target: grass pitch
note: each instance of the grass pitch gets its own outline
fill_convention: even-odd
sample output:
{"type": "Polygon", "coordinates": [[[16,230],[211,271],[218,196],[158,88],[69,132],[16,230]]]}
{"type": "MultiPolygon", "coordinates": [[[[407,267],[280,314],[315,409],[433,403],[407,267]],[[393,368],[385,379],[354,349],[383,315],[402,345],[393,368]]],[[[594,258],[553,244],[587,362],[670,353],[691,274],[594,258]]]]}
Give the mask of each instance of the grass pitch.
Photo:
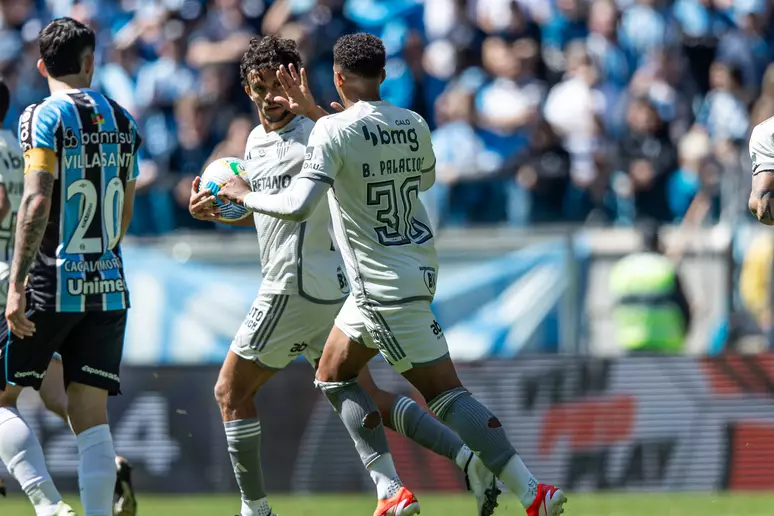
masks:
{"type": "MultiPolygon", "coordinates": [[[[707,493],[685,494],[570,494],[564,515],[571,516],[730,516],[736,515],[755,516],[771,516],[774,512],[774,494],[733,494],[707,493]]],[[[271,496],[273,507],[280,516],[326,516],[330,515],[371,516],[375,506],[372,496],[352,495],[329,495],[325,496],[271,496]]],[[[146,496],[141,497],[138,516],[233,516],[239,512],[239,500],[233,496],[146,496]]],[[[419,497],[423,516],[476,516],[473,498],[465,495],[449,495],[427,494],[419,497]]],[[[16,493],[9,499],[0,499],[0,516],[35,516],[31,506],[20,494],[16,493]]],[[[500,516],[524,515],[518,501],[511,497],[504,497],[495,515],[500,516]]],[[[77,496],[67,495],[66,500],[71,503],[77,496]]]]}

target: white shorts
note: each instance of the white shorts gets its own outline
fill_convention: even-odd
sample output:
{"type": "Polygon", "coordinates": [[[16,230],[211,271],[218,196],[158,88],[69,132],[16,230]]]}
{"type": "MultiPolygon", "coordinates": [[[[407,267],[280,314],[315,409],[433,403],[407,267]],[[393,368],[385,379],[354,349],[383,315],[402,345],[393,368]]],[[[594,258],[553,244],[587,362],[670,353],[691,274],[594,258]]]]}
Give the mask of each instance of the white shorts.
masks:
{"type": "Polygon", "coordinates": [[[442,329],[437,321],[428,301],[417,301],[394,305],[358,305],[353,296],[348,296],[335,321],[335,325],[349,338],[371,348],[378,349],[387,361],[399,374],[418,366],[427,365],[447,357],[449,353],[447,343],[442,329]]]}
{"type": "Polygon", "coordinates": [[[335,318],[343,302],[328,304],[315,303],[299,295],[273,294],[259,293],[231,344],[231,350],[240,357],[254,361],[264,368],[280,371],[301,354],[314,366],[319,359],[335,318]]]}

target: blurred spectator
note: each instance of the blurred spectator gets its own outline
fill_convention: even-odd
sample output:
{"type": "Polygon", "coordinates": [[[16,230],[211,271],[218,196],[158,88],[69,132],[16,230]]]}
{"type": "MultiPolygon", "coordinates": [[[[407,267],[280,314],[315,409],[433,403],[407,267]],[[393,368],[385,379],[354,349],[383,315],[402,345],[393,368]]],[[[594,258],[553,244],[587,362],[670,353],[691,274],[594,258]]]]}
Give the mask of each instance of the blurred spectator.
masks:
{"type": "Polygon", "coordinates": [[[203,103],[196,97],[187,97],[182,99],[177,103],[175,111],[175,121],[177,129],[177,143],[168,160],[167,166],[174,189],[175,206],[172,214],[176,227],[201,227],[207,223],[195,220],[189,215],[188,206],[192,182],[194,178],[203,168],[214,146],[208,131],[208,127],[211,121],[211,113],[203,103]]]}
{"type": "Polygon", "coordinates": [[[748,9],[737,12],[737,18],[738,28],[728,31],[719,41],[716,57],[720,61],[732,63],[741,70],[746,97],[751,99],[759,90],[765,69],[774,56],[769,43],[765,25],[764,12],[764,5],[761,1],[757,6],[753,5],[748,9]]]}
{"type": "Polygon", "coordinates": [[[590,55],[601,72],[602,80],[607,82],[617,89],[625,88],[631,76],[630,64],[627,59],[626,55],[619,45],[617,32],[618,14],[616,4],[611,0],[597,0],[590,5],[589,25],[590,33],[587,42],[588,50],[590,55]]]}
{"type": "Polygon", "coordinates": [[[675,149],[669,137],[668,128],[662,121],[653,105],[646,99],[637,99],[630,104],[627,117],[628,128],[618,143],[618,169],[625,174],[629,184],[627,195],[633,198],[636,219],[647,219],[666,222],[672,219],[667,198],[667,187],[671,173],[676,169],[677,162],[675,149]]]}
{"type": "Polygon", "coordinates": [[[476,97],[476,104],[478,123],[488,147],[505,159],[516,152],[526,144],[529,130],[537,119],[539,107],[543,100],[546,91],[544,84],[535,77],[535,62],[538,56],[538,48],[533,40],[523,39],[510,44],[499,37],[489,37],[484,42],[482,50],[484,66],[491,76],[490,80],[480,88],[476,97]]]}
{"type": "Polygon", "coordinates": [[[528,223],[555,223],[565,218],[565,200],[570,183],[571,167],[571,157],[548,122],[540,121],[533,133],[528,147],[506,164],[503,170],[527,192],[529,202],[528,223]]]}
{"type": "Polygon", "coordinates": [[[575,42],[569,46],[566,53],[567,70],[566,79],[552,88],[545,103],[544,110],[545,117],[557,134],[562,138],[565,148],[570,152],[572,159],[572,174],[573,186],[569,196],[568,216],[570,220],[583,221],[591,211],[595,203],[592,187],[598,179],[599,172],[595,158],[603,132],[602,116],[606,108],[606,100],[604,95],[597,87],[599,79],[599,71],[589,57],[584,44],[575,42]]]}
{"type": "Polygon", "coordinates": [[[323,106],[338,98],[332,80],[332,48],[339,35],[364,29],[382,37],[389,55],[382,97],[424,115],[434,132],[434,144],[448,173],[439,175],[438,188],[422,196],[436,204],[437,223],[450,225],[532,221],[589,222],[598,211],[618,223],[629,223],[638,217],[654,216],[661,220],[680,220],[692,208],[710,206],[714,217],[721,183],[726,197],[742,196],[733,185],[750,125],[774,115],[774,72],[763,71],[774,55],[769,27],[774,13],[764,0],[38,0],[0,1],[0,73],[13,89],[13,103],[5,122],[13,127],[23,108],[49,94],[37,68],[37,32],[50,17],[68,15],[87,22],[96,29],[98,69],[93,86],[119,101],[135,115],[144,134],[135,231],[152,234],[191,224],[187,217],[175,217],[175,189],[207,159],[215,142],[234,142],[232,122],[245,125],[252,108],[239,83],[237,62],[255,34],[273,34],[297,40],[314,93],[323,106]],[[553,156],[561,147],[570,154],[560,168],[570,170],[560,211],[559,187],[545,188],[546,175],[528,173],[529,167],[548,165],[540,155],[546,127],[538,126],[541,112],[560,141],[545,152],[553,156]],[[671,170],[662,170],[679,142],[692,126],[710,136],[712,154],[698,164],[687,152],[671,170]],[[660,118],[658,134],[630,126],[630,105],[646,98],[660,118]],[[647,146],[654,142],[669,152],[652,161],[647,146]],[[207,120],[199,131],[179,126],[192,118],[207,120]],[[614,174],[625,146],[627,169],[614,174]],[[514,168],[516,163],[530,163],[520,175],[514,168]],[[196,117],[182,115],[194,102],[196,117]]]}
{"type": "Polygon", "coordinates": [[[668,198],[670,210],[675,221],[679,221],[687,213],[690,206],[696,196],[702,188],[701,172],[704,165],[711,156],[711,143],[706,134],[700,131],[692,131],[684,136],[680,141],[678,147],[678,153],[679,167],[668,181],[668,198]]]}
{"type": "Polygon", "coordinates": [[[249,44],[250,38],[254,35],[254,31],[248,24],[240,0],[214,0],[201,24],[191,37],[188,48],[187,57],[189,63],[195,67],[199,67],[210,64],[225,63],[237,63],[249,44]]]}
{"type": "Polygon", "coordinates": [[[625,352],[636,352],[674,354],[682,353],[686,336],[691,325],[692,316],[690,307],[677,270],[673,262],[665,256],[658,234],[658,226],[654,223],[647,223],[642,228],[643,251],[625,257],[615,264],[610,274],[609,287],[615,301],[613,316],[618,344],[625,352]]]}
{"type": "Polygon", "coordinates": [[[568,70],[564,52],[568,44],[574,40],[583,39],[588,35],[588,27],[585,21],[585,4],[578,0],[557,0],[555,13],[543,24],[542,31],[543,57],[551,74],[558,79],[564,71],[568,70]]]}
{"type": "Polygon", "coordinates": [[[696,122],[707,131],[714,144],[723,146],[724,150],[729,150],[726,146],[743,144],[748,134],[749,118],[747,107],[742,98],[742,79],[740,70],[733,65],[721,62],[714,62],[710,70],[710,83],[711,89],[704,101],[696,122]]]}
{"type": "Polygon", "coordinates": [[[629,86],[629,93],[632,98],[647,97],[656,108],[662,120],[670,126],[670,135],[673,140],[677,140],[681,136],[689,129],[693,121],[692,105],[694,100],[696,88],[691,76],[686,70],[685,58],[677,51],[664,49],[653,53],[636,72],[629,86]]]}
{"type": "Polygon", "coordinates": [[[622,16],[619,31],[620,40],[629,57],[631,64],[636,67],[642,64],[654,51],[658,51],[673,43],[676,38],[673,21],[666,15],[665,2],[661,0],[637,0],[625,9],[622,16]]]}
{"type": "Polygon", "coordinates": [[[167,110],[171,109],[175,102],[194,89],[196,84],[196,76],[193,70],[185,64],[184,59],[186,49],[185,42],[184,25],[180,20],[174,20],[164,25],[161,38],[156,42],[155,51],[158,58],[142,67],[137,78],[136,104],[143,111],[156,109],[167,110]]]}
{"type": "Polygon", "coordinates": [[[441,220],[448,225],[458,225],[470,222],[492,221],[504,218],[504,204],[499,205],[488,193],[494,186],[481,180],[491,176],[500,161],[492,152],[486,151],[483,140],[478,136],[474,127],[475,112],[473,95],[463,89],[457,88],[449,91],[439,98],[436,108],[439,127],[432,133],[433,147],[436,157],[436,186],[424,195],[435,226],[439,225],[441,220]]]}
{"type": "Polygon", "coordinates": [[[673,8],[674,15],[681,29],[683,46],[692,75],[696,80],[700,93],[705,94],[711,86],[707,80],[709,69],[715,57],[719,39],[726,32],[733,28],[733,23],[724,11],[717,8],[713,0],[677,0],[673,8]]]}

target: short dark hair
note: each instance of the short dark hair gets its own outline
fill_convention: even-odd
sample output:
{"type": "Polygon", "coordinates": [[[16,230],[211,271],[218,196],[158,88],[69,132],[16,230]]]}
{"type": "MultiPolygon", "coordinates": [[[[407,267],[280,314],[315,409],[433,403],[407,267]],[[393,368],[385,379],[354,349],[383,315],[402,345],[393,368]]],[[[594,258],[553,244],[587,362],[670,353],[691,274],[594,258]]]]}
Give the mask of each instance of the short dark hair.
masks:
{"type": "Polygon", "coordinates": [[[4,79],[0,78],[0,124],[4,120],[8,112],[10,105],[10,90],[4,79]]]}
{"type": "Polygon", "coordinates": [[[82,61],[85,51],[95,49],[95,33],[91,28],[71,18],[65,17],[53,20],[40,32],[39,39],[40,56],[50,76],[57,77],[80,74],[82,61]]]}
{"type": "Polygon", "coordinates": [[[334,47],[334,63],[341,67],[344,71],[366,78],[377,78],[381,76],[386,63],[386,52],[383,43],[378,37],[365,33],[358,33],[341,36],[334,47]]]}
{"type": "Polygon", "coordinates": [[[298,70],[302,65],[302,60],[295,41],[273,36],[267,36],[262,38],[255,37],[251,39],[249,47],[242,57],[240,63],[240,78],[242,85],[249,86],[249,75],[253,72],[267,69],[276,70],[282,65],[286,66],[293,64],[298,70]]]}

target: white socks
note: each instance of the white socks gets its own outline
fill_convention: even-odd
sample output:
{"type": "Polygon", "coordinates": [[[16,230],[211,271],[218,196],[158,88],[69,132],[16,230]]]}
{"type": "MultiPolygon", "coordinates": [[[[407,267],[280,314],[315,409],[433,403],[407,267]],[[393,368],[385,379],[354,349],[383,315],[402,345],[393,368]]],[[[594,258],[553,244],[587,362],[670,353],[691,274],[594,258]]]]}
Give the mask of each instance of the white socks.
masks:
{"type": "Polygon", "coordinates": [[[377,492],[377,498],[380,500],[385,500],[390,498],[396,494],[402,485],[397,473],[390,453],[386,453],[381,455],[376,459],[367,465],[367,469],[376,486],[377,492]]]}
{"type": "Polygon", "coordinates": [[[507,463],[500,474],[499,478],[511,492],[519,498],[523,506],[527,508],[533,503],[537,493],[538,482],[528,469],[521,459],[517,452],[507,463]]]}
{"type": "Polygon", "coordinates": [[[267,498],[263,498],[256,501],[250,501],[242,500],[242,508],[241,506],[240,516],[271,516],[271,510],[269,506],[267,498]]]}
{"type": "Polygon", "coordinates": [[[62,499],[52,481],[46,466],[42,447],[34,434],[15,409],[0,408],[0,457],[13,477],[17,480],[35,508],[36,516],[51,516],[55,513],[58,504],[62,499]]]}
{"type": "Polygon", "coordinates": [[[112,511],[114,488],[116,480],[115,452],[109,426],[105,424],[96,426],[85,430],[76,437],[79,451],[79,461],[78,472],[81,500],[84,507],[84,516],[112,516],[112,511]]]}
{"type": "Polygon", "coordinates": [[[471,449],[467,445],[463,445],[460,449],[455,459],[455,462],[460,469],[464,471],[469,459],[473,453],[471,449]]]}

